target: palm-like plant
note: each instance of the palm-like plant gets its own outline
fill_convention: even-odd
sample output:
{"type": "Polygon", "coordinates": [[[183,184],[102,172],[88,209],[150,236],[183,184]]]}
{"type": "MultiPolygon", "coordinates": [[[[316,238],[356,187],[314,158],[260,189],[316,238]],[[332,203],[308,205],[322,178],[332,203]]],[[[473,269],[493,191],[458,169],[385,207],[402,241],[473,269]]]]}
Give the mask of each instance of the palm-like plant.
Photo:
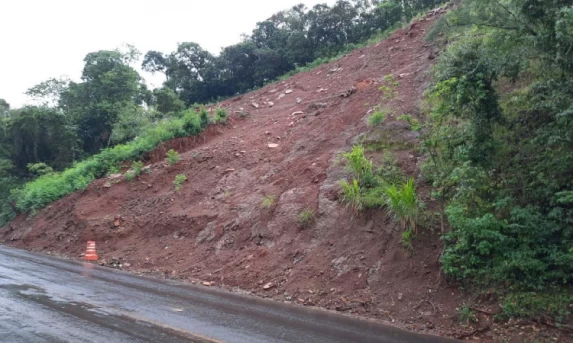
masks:
{"type": "Polygon", "coordinates": [[[400,187],[393,185],[390,186],[386,189],[388,210],[400,223],[404,230],[409,229],[416,231],[418,212],[418,206],[414,181],[412,178],[400,187]]]}

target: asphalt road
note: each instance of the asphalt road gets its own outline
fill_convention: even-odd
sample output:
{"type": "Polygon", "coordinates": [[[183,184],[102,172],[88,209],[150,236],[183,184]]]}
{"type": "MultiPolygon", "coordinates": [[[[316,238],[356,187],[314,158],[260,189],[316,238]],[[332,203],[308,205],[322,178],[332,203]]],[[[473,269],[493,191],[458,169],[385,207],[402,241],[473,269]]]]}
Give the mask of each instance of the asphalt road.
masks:
{"type": "Polygon", "coordinates": [[[455,342],[438,337],[417,335],[391,327],[317,310],[308,309],[235,294],[210,288],[139,277],[123,272],[100,267],[87,263],[79,263],[0,246],[0,342],[102,342],[106,343],[123,342],[246,342],[250,343],[265,342],[329,342],[383,342],[387,343],[410,342],[455,342]]]}

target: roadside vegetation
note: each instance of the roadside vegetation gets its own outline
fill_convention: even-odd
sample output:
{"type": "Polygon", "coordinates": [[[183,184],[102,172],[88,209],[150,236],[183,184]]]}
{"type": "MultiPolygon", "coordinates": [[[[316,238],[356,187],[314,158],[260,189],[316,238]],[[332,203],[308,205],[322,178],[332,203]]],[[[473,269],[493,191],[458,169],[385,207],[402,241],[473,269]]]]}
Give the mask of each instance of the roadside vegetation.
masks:
{"type": "MultiPolygon", "coordinates": [[[[573,300],[573,178],[573,80],[573,7],[569,1],[489,0],[465,0],[456,10],[441,18],[429,35],[429,40],[448,40],[449,44],[435,68],[432,85],[427,94],[428,111],[427,132],[424,136],[424,149],[429,158],[423,169],[425,178],[434,185],[434,197],[442,202],[449,228],[444,236],[445,248],[441,261],[445,275],[475,290],[494,289],[503,300],[503,317],[526,317],[549,313],[558,322],[570,313],[573,300]]],[[[471,322],[471,314],[465,308],[461,315],[462,321],[471,322]]]]}

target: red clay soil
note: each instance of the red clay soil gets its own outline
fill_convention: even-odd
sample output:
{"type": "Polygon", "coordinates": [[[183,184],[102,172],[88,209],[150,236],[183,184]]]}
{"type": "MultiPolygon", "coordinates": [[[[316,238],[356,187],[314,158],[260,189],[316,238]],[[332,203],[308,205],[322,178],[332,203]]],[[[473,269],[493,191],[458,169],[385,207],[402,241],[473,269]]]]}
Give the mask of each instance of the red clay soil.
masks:
{"type": "MultiPolygon", "coordinates": [[[[366,123],[367,114],[375,105],[384,103],[379,88],[386,75],[393,74],[399,83],[398,97],[389,104],[396,112],[409,113],[421,119],[420,102],[438,48],[423,40],[436,16],[432,13],[374,46],[354,51],[339,60],[220,104],[231,113],[228,123],[213,125],[202,136],[172,140],[145,157],[151,172],[132,181],[103,179],[95,182],[85,190],[59,200],[29,219],[22,215],[0,231],[0,241],[12,246],[80,259],[88,240],[96,240],[101,264],[126,270],[224,288],[306,306],[313,306],[388,322],[410,330],[481,341],[503,341],[514,342],[567,340],[564,334],[530,322],[493,323],[496,306],[487,306],[449,285],[441,275],[438,260],[443,248],[438,233],[422,227],[413,243],[413,254],[402,247],[400,229],[384,209],[356,213],[339,201],[339,181],[349,177],[338,156],[362,139],[389,144],[402,171],[416,178],[422,194],[428,193],[419,176],[420,153],[414,148],[418,135],[390,115],[378,130],[368,130],[366,123]],[[456,311],[467,303],[478,308],[479,323],[472,326],[461,326],[456,311]],[[181,161],[172,167],[165,163],[165,152],[171,147],[181,152],[181,161]],[[188,177],[180,192],[175,192],[173,181],[179,173],[188,177]],[[307,225],[302,225],[299,214],[307,210],[313,211],[314,216],[307,225]]],[[[434,206],[432,200],[423,196],[429,207],[434,206]]],[[[375,161],[380,152],[371,154],[375,161]]]]}

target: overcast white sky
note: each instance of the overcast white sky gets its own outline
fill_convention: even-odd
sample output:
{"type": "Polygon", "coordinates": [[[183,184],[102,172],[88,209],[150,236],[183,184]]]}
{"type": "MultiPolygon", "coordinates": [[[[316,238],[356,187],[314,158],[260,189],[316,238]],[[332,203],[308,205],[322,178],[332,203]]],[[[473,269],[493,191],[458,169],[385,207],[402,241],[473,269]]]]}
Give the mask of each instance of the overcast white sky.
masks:
{"type": "MultiPolygon", "coordinates": [[[[1,49],[0,56],[0,97],[9,102],[14,108],[30,102],[23,93],[29,88],[51,77],[67,76],[78,81],[83,67],[83,59],[87,53],[100,50],[112,50],[126,43],[132,44],[143,53],[152,50],[167,52],[175,50],[177,43],[187,41],[196,42],[213,53],[219,53],[221,47],[239,42],[241,33],[250,33],[258,21],[262,21],[280,10],[287,9],[299,3],[303,3],[310,7],[318,3],[334,4],[335,0],[116,0],[8,0],[0,2],[0,38],[1,49]]],[[[149,84],[157,85],[158,80],[144,74],[149,84]]]]}

